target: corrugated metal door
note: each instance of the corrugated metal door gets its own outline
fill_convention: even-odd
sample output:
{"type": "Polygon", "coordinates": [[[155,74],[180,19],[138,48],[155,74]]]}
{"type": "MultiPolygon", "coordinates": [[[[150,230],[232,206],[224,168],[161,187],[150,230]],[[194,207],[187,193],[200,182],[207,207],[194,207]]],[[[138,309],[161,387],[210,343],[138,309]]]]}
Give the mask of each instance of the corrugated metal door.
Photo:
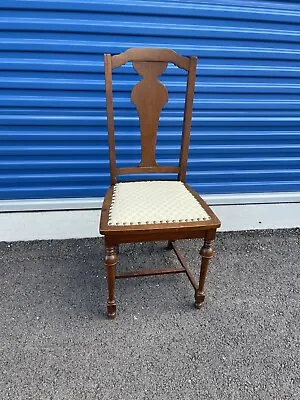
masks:
{"type": "MultiPolygon", "coordinates": [[[[199,56],[188,180],[200,193],[242,193],[300,191],[300,116],[300,2],[222,1],[114,1],[25,1],[1,1],[0,76],[0,200],[102,197],[109,183],[108,174],[105,104],[103,72],[103,52],[118,53],[130,47],[169,47],[184,55],[195,55],[199,56]]],[[[122,75],[116,74],[116,106],[120,111],[116,123],[119,134],[118,151],[122,165],[140,157],[137,148],[138,129],[136,113],[129,101],[129,89],[137,78],[128,66],[122,75]]],[[[159,136],[159,159],[163,161],[168,156],[175,160],[175,146],[178,142],[184,77],[172,67],[163,79],[169,86],[171,102],[162,117],[159,136]]]]}

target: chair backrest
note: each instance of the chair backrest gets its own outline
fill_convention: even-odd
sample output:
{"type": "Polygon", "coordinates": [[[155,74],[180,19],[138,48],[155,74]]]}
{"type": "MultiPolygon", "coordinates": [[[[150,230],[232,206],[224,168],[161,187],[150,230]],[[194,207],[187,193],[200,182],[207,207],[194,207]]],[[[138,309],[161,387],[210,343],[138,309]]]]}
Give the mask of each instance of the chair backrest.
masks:
{"type": "Polygon", "coordinates": [[[106,98],[110,167],[111,184],[116,184],[118,175],[134,174],[163,173],[176,173],[178,180],[185,181],[186,174],[192,112],[197,61],[197,57],[184,57],[169,49],[132,48],[118,55],[104,54],[106,98]],[[131,61],[135,70],[143,79],[135,85],[131,93],[131,101],[135,105],[139,115],[141,139],[141,163],[137,166],[131,167],[117,168],[116,161],[114,118],[112,86],[112,70],[121,66],[131,61]],[[159,166],[156,161],[156,142],[159,119],[161,111],[164,106],[168,101],[168,92],[166,88],[157,78],[164,72],[167,67],[169,62],[182,69],[187,70],[187,81],[184,112],[180,156],[178,166],[159,166]]]}

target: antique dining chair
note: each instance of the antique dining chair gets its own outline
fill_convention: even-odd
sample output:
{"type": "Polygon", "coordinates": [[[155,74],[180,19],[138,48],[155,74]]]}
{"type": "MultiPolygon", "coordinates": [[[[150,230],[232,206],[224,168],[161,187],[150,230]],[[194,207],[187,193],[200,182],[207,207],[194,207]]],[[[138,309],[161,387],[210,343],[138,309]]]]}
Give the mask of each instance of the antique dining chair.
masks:
{"type": "Polygon", "coordinates": [[[107,314],[110,319],[116,316],[115,279],[162,274],[185,273],[195,289],[195,306],[200,309],[205,299],[204,288],[209,262],[213,255],[213,244],[217,228],[221,225],[219,220],[203,199],[189,186],[185,184],[196,71],[197,57],[184,57],[169,49],[132,48],[118,55],[104,54],[108,136],[110,167],[110,187],[105,195],[100,220],[100,233],[104,235],[105,249],[105,263],[107,270],[108,298],[107,303],[107,314]],[[140,126],[141,160],[138,166],[126,167],[117,167],[116,156],[112,78],[112,70],[121,66],[131,61],[134,69],[142,78],[133,88],[131,95],[131,101],[137,109],[140,126]],[[159,119],[162,109],[168,100],[168,91],[158,78],[167,68],[169,62],[187,72],[187,80],[180,154],[177,166],[160,166],[156,159],[156,143],[159,119]],[[133,272],[116,274],[116,265],[118,261],[119,244],[149,241],[167,241],[167,249],[173,249],[181,265],[181,268],[166,268],[158,270],[140,270],[133,272]],[[191,239],[194,238],[204,238],[204,243],[200,251],[202,257],[199,282],[195,279],[187,266],[174,241],[181,239],[191,239]],[[145,174],[155,177],[154,173],[163,174],[174,174],[174,180],[149,180],[121,181],[118,176],[145,174]]]}

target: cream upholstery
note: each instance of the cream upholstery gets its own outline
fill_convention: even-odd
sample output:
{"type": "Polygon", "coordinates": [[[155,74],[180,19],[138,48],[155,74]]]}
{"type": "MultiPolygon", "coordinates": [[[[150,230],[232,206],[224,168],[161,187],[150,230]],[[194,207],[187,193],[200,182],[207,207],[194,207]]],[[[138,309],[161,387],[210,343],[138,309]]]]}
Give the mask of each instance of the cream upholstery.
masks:
{"type": "Polygon", "coordinates": [[[186,188],[182,182],[176,181],[143,181],[139,182],[130,182],[118,183],[114,185],[113,197],[111,206],[109,212],[109,225],[129,225],[150,224],[180,222],[188,222],[210,220],[209,216],[193,195],[186,188]]]}

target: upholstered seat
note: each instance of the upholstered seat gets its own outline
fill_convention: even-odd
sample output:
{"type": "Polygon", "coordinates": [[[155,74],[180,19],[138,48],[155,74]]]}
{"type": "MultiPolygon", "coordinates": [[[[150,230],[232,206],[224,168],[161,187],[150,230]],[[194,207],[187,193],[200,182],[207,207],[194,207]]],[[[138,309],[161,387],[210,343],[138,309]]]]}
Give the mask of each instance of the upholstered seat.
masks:
{"type": "Polygon", "coordinates": [[[210,217],[198,201],[188,189],[184,183],[179,181],[143,181],[139,182],[124,182],[115,184],[114,186],[111,205],[109,211],[108,225],[133,225],[156,224],[202,221],[210,220],[210,217]]]}

